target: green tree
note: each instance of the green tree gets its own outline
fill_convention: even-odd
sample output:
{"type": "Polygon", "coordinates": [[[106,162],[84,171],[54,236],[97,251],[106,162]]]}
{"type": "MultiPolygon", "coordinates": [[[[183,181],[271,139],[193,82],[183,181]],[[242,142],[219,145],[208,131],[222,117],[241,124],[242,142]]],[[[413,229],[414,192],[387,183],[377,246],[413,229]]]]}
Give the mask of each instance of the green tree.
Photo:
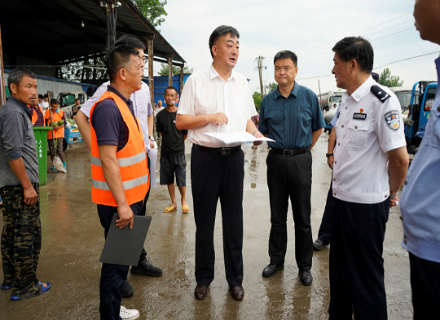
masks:
{"type": "Polygon", "coordinates": [[[278,84],[274,82],[273,83],[269,83],[267,87],[268,89],[268,93],[272,92],[273,91],[277,88],[278,84]]]}
{"type": "Polygon", "coordinates": [[[386,67],[380,75],[378,83],[385,86],[390,87],[399,87],[403,85],[403,81],[400,81],[400,77],[398,76],[393,76],[391,75],[391,71],[387,68],[386,67]]]}
{"type": "MultiPolygon", "coordinates": [[[[168,76],[168,64],[162,63],[161,64],[161,68],[158,73],[161,76],[168,76]]],[[[180,67],[172,65],[173,76],[174,75],[180,75],[180,67]]],[[[185,66],[183,70],[184,74],[192,74],[193,72],[193,68],[189,69],[188,66],[185,66]]]]}
{"type": "Polygon", "coordinates": [[[167,13],[163,7],[167,4],[167,0],[159,1],[161,0],[131,0],[133,3],[146,18],[154,27],[159,27],[165,20],[164,16],[167,16],[167,13]]]}
{"type": "Polygon", "coordinates": [[[261,94],[260,92],[254,92],[252,96],[254,101],[254,104],[257,108],[258,112],[260,111],[261,101],[262,101],[261,94]]]}

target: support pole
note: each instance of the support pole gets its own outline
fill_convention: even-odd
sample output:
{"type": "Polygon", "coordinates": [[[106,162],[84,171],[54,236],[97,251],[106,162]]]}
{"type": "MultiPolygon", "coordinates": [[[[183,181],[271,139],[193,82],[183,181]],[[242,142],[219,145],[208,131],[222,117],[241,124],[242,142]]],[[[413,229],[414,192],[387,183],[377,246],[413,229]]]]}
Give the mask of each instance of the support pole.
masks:
{"type": "Polygon", "coordinates": [[[262,72],[263,68],[266,68],[263,65],[263,59],[265,59],[264,57],[260,56],[256,58],[257,63],[257,67],[259,74],[260,86],[261,94],[261,98],[265,97],[264,96],[263,81],[262,76],[262,72]]]}
{"type": "Polygon", "coordinates": [[[4,71],[3,64],[4,66],[3,57],[2,41],[1,32],[1,24],[0,27],[0,107],[4,104],[6,103],[5,82],[4,84],[4,71]]]}
{"type": "Polygon", "coordinates": [[[168,57],[168,86],[172,86],[173,84],[173,76],[172,61],[172,57],[168,57]]]}
{"type": "Polygon", "coordinates": [[[183,88],[184,82],[184,66],[182,63],[180,71],[180,86],[179,95],[181,96],[183,88]]]}
{"type": "MultiPolygon", "coordinates": [[[[149,81],[150,99],[152,108],[154,109],[155,104],[154,103],[154,83],[153,62],[153,53],[154,55],[153,46],[153,41],[154,37],[148,39],[147,45],[148,49],[148,75],[149,81]]],[[[155,121],[153,121],[153,134],[155,131],[155,121]]]]}

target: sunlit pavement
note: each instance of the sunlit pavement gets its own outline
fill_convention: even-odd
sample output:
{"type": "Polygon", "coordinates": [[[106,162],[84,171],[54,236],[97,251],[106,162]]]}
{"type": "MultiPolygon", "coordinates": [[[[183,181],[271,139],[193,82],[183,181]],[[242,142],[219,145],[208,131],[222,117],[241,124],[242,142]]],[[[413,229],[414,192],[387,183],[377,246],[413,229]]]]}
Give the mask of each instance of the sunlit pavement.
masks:
{"type": "MultiPolygon", "coordinates": [[[[327,311],[330,300],[328,270],[329,248],[314,253],[312,272],[315,281],[310,287],[301,286],[294,255],[294,230],[292,214],[289,208],[288,223],[289,244],[284,269],[271,278],[263,278],[260,273],[269,262],[268,251],[268,240],[270,228],[270,212],[268,190],[266,182],[266,166],[267,146],[263,145],[254,150],[249,143],[242,146],[245,152],[244,223],[244,279],[245,299],[240,302],[233,300],[229,293],[225,276],[222,245],[221,211],[218,205],[215,232],[216,266],[215,276],[206,299],[202,301],[196,300],[193,295],[195,285],[194,268],[195,225],[192,207],[190,169],[190,143],[186,143],[187,172],[187,198],[190,209],[189,214],[182,214],[181,205],[173,213],[163,213],[163,209],[170,204],[167,188],[162,186],[152,190],[148,204],[148,212],[153,218],[146,242],[148,255],[155,265],[163,269],[163,276],[156,278],[129,274],[129,280],[135,292],[134,297],[122,299],[125,307],[138,309],[141,314],[140,319],[328,319],[327,311]]],[[[50,182],[40,188],[43,236],[43,247],[37,272],[39,281],[50,282],[53,288],[36,298],[22,301],[9,301],[11,291],[0,291],[0,320],[31,319],[98,319],[100,263],[98,262],[104,242],[104,233],[99,221],[95,205],[91,201],[90,153],[83,142],[66,151],[67,174],[48,174],[50,182]]],[[[384,246],[385,276],[389,319],[412,319],[412,312],[408,253],[400,246],[402,231],[398,208],[393,208],[390,213],[384,246]]],[[[312,222],[313,239],[317,237],[332,173],[326,162],[328,134],[322,134],[313,151],[312,222]]],[[[178,204],[181,197],[176,189],[178,204]]],[[[158,169],[156,175],[159,180],[158,169]]]]}

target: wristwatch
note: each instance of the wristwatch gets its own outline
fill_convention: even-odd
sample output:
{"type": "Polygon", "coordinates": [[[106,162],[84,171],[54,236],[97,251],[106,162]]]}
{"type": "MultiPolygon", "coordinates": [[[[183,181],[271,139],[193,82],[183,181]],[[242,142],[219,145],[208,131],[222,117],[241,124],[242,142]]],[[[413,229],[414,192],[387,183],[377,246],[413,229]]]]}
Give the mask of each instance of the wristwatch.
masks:
{"type": "Polygon", "coordinates": [[[330,156],[334,156],[334,154],[332,153],[326,153],[326,157],[329,158],[330,156]]]}
{"type": "Polygon", "coordinates": [[[153,136],[149,136],[149,140],[154,141],[155,141],[154,137],[153,136]]]}

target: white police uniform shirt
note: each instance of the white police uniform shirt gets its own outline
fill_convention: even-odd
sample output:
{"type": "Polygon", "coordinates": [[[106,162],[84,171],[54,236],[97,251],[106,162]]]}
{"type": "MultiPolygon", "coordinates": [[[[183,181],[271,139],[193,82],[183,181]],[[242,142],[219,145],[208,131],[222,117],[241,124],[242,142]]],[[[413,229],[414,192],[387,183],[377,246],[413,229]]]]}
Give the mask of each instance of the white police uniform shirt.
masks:
{"type": "Polygon", "coordinates": [[[188,130],[188,140],[193,143],[207,147],[215,148],[239,146],[242,143],[236,143],[228,145],[217,139],[205,135],[204,133],[221,132],[226,132],[228,133],[246,130],[247,121],[253,116],[257,115],[249,85],[245,77],[233,71],[227,80],[222,79],[212,65],[208,69],[192,74],[187,80],[182,93],[177,113],[183,115],[190,115],[194,116],[222,112],[228,117],[229,122],[220,126],[212,124],[197,128],[188,130]]]}
{"type": "Polygon", "coordinates": [[[351,95],[343,94],[339,112],[339,117],[335,126],[337,141],[337,146],[334,153],[333,178],[333,197],[348,202],[372,204],[383,202],[390,196],[388,168],[388,151],[406,146],[400,103],[398,99],[389,89],[378,84],[370,77],[351,95]],[[378,86],[383,97],[384,102],[370,91],[373,85],[378,86]]]}
{"type": "MultiPolygon", "coordinates": [[[[148,116],[152,114],[152,109],[150,99],[150,94],[148,85],[143,82],[141,89],[131,94],[130,99],[133,103],[134,112],[140,124],[144,139],[145,148],[147,153],[148,153],[150,149],[148,123],[148,116]]],[[[80,111],[90,118],[90,112],[92,107],[100,98],[107,90],[108,85],[110,85],[110,81],[107,81],[100,86],[95,92],[93,96],[87,100],[81,108],[80,111]]]]}

